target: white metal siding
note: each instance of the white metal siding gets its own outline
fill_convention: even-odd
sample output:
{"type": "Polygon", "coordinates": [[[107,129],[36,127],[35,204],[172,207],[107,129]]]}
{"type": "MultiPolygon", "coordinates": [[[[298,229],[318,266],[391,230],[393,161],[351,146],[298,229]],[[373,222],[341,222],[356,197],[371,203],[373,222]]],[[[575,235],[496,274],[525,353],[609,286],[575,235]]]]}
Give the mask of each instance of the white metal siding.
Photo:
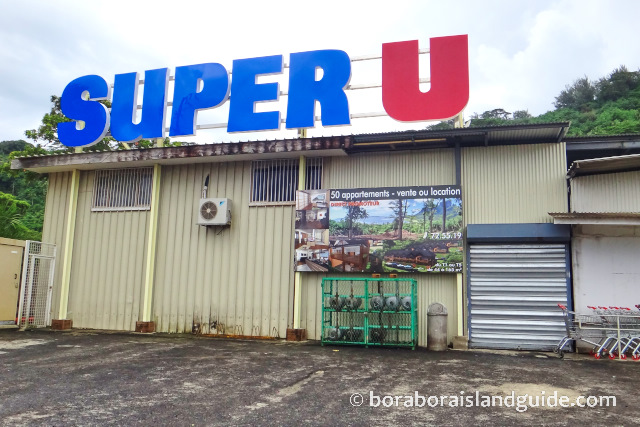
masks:
{"type": "Polygon", "coordinates": [[[571,180],[571,212],[602,212],[607,213],[640,212],[640,171],[577,177],[571,180]]]}
{"type": "Polygon", "coordinates": [[[541,350],[552,350],[565,334],[564,321],[558,303],[567,304],[566,246],[562,244],[494,245],[474,245],[470,245],[470,346],[477,348],[528,349],[541,350]]]}
{"type": "Polygon", "coordinates": [[[586,306],[627,306],[632,308],[636,304],[640,304],[640,264],[637,260],[640,249],[640,227],[615,227],[607,226],[603,227],[591,226],[592,232],[598,229],[602,233],[614,232],[619,236],[587,235],[575,235],[572,241],[573,261],[574,303],[576,311],[586,314],[592,313],[586,306]]]}

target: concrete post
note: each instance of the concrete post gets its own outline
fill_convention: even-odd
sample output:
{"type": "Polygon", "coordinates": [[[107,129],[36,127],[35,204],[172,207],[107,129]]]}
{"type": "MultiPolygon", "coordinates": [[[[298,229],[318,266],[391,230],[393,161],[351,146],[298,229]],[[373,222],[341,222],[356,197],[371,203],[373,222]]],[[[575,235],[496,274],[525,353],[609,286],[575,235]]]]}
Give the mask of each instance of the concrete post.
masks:
{"type": "Polygon", "coordinates": [[[440,303],[433,303],[428,307],[427,318],[427,349],[433,351],[443,351],[447,350],[447,329],[448,313],[446,307],[440,303]]]}

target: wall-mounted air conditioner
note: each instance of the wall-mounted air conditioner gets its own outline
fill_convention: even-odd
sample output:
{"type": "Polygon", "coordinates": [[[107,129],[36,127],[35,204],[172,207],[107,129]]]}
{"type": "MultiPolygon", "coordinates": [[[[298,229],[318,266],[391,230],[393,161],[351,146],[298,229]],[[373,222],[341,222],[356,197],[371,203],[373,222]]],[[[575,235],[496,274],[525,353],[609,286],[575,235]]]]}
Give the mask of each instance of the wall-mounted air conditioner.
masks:
{"type": "Polygon", "coordinates": [[[231,200],[226,198],[205,198],[200,199],[198,217],[198,225],[209,226],[222,226],[231,224],[231,200]]]}

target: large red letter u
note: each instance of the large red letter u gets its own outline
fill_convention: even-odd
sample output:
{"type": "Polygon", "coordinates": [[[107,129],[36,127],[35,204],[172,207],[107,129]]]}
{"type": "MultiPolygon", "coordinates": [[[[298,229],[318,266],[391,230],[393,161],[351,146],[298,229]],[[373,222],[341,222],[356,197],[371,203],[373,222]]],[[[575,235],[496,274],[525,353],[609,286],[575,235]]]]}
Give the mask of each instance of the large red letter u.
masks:
{"type": "Polygon", "coordinates": [[[382,94],[383,106],[390,117],[400,121],[420,121],[448,119],[457,115],[463,110],[469,99],[468,35],[430,38],[430,76],[431,87],[428,92],[421,92],[419,86],[418,40],[382,44],[382,94]]]}

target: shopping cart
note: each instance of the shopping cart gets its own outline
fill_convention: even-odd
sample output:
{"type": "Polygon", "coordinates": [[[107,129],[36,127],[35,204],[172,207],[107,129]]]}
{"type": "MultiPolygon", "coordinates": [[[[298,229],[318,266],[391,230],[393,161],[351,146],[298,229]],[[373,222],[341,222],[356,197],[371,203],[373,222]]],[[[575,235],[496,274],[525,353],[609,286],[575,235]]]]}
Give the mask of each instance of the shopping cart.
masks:
{"type": "Polygon", "coordinates": [[[603,327],[608,331],[608,335],[612,338],[607,346],[607,351],[610,359],[619,358],[625,360],[629,354],[634,361],[640,360],[640,305],[636,305],[636,311],[628,307],[608,306],[597,306],[599,307],[588,306],[594,313],[600,316],[603,322],[603,327]]]}
{"type": "Polygon", "coordinates": [[[562,310],[566,330],[566,334],[559,343],[554,350],[561,358],[571,342],[577,343],[578,341],[586,343],[592,346],[591,352],[596,358],[600,358],[603,351],[611,345],[611,337],[606,335],[603,330],[603,321],[601,315],[583,315],[570,310],[565,305],[557,304],[562,310]]]}
{"type": "Polygon", "coordinates": [[[588,306],[594,313],[587,315],[568,310],[566,306],[558,304],[563,312],[567,334],[560,342],[554,351],[562,357],[569,343],[580,341],[592,346],[590,353],[597,359],[607,355],[611,359],[619,358],[625,360],[629,354],[634,361],[640,360],[640,305],[636,306],[638,311],[625,307],[588,306]]]}

